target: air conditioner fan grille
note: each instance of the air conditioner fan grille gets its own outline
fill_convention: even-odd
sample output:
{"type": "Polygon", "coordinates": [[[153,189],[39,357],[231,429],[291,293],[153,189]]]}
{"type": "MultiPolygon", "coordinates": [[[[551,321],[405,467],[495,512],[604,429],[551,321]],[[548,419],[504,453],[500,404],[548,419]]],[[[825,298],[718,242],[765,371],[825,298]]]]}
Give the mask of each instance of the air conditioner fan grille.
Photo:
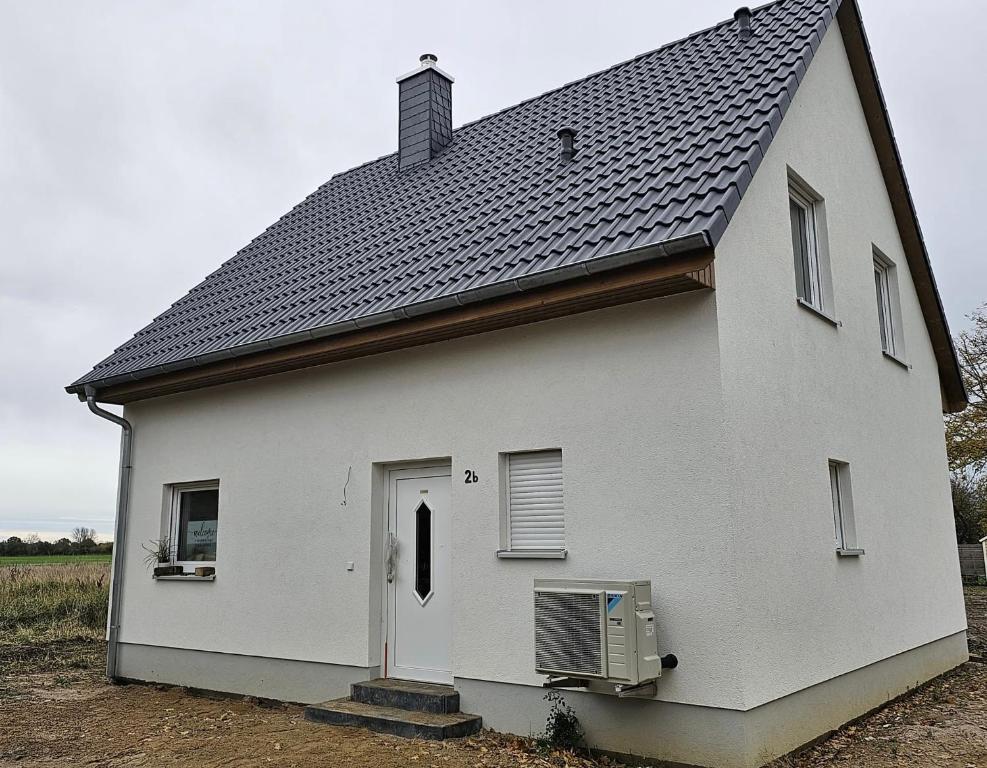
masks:
{"type": "Polygon", "coordinates": [[[600,625],[600,593],[584,593],[535,591],[535,645],[536,667],[540,670],[560,671],[570,674],[604,675],[602,641],[600,625]]]}

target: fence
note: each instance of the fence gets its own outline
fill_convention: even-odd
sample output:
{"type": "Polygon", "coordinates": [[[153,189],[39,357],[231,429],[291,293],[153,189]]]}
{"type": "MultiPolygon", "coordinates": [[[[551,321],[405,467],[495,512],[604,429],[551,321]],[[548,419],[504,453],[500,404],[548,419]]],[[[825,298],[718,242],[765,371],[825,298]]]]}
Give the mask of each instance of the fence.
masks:
{"type": "Polygon", "coordinates": [[[985,568],[985,560],[983,548],[981,544],[958,544],[961,574],[968,577],[987,576],[987,568],[985,568]]]}

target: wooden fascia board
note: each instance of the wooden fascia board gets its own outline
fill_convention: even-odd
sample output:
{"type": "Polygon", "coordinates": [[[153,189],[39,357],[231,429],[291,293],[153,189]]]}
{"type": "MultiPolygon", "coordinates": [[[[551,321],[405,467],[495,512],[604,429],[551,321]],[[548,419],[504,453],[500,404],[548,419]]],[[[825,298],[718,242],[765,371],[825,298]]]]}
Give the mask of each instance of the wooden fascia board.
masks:
{"type": "Polygon", "coordinates": [[[688,256],[668,257],[643,265],[624,268],[488,301],[292,345],[110,386],[98,390],[98,401],[119,404],[346,360],[505,328],[651,298],[714,287],[713,250],[705,250],[688,256]]]}
{"type": "Polygon", "coordinates": [[[963,411],[968,402],[960,368],[935,280],[903,168],[856,0],[843,0],[836,16],[861,103],[889,195],[898,229],[937,361],[943,397],[943,410],[947,412],[963,411]]]}

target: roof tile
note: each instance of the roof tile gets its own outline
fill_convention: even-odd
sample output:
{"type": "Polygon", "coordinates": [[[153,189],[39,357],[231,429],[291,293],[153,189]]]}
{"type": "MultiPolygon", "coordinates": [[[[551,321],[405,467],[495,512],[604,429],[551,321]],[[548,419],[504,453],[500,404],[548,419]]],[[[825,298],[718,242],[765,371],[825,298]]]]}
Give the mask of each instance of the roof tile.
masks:
{"type": "Polygon", "coordinates": [[[781,0],[754,11],[752,40],[741,43],[731,20],[456,129],[452,143],[427,163],[399,172],[395,153],[334,176],[72,386],[151,374],[159,365],[191,365],[204,355],[237,354],[249,345],[278,343],[290,334],[320,330],[338,323],[368,325],[384,319],[372,316],[391,310],[409,310],[409,314],[498,294],[505,280],[537,285],[548,271],[688,235],[698,235],[714,246],[740,201],[840,0],[781,0]],[[563,124],[575,130],[577,155],[571,163],[561,163],[556,132],[563,124]]]}

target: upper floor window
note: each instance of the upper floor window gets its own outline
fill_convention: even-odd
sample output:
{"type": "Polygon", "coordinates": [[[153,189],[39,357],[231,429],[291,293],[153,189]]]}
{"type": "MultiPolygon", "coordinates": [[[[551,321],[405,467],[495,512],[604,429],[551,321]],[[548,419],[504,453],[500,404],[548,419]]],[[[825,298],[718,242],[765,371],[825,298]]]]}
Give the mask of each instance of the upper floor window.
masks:
{"type": "Polygon", "coordinates": [[[876,303],[880,337],[882,349],[888,355],[900,359],[904,353],[901,329],[901,321],[896,268],[892,262],[875,248],[873,260],[876,303]]]}
{"type": "Polygon", "coordinates": [[[824,211],[821,198],[798,179],[789,178],[789,206],[797,296],[801,303],[828,317],[832,314],[830,296],[831,289],[828,260],[825,246],[824,211]]]}

